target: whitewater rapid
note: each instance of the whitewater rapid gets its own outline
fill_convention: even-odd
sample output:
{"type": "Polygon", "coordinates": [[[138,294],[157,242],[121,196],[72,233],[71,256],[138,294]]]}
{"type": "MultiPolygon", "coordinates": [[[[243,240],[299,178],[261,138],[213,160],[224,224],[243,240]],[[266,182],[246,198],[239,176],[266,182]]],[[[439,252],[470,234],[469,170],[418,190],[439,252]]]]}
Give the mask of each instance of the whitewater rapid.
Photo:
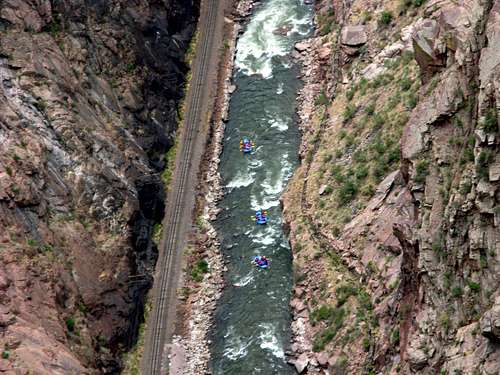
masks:
{"type": "Polygon", "coordinates": [[[212,360],[211,367],[214,374],[265,374],[292,375],[292,371],[285,358],[285,353],[290,337],[290,317],[289,302],[292,285],[292,270],[290,249],[282,227],[280,197],[298,162],[299,133],[294,120],[296,94],[300,85],[290,54],[295,43],[311,32],[312,9],[298,0],[267,0],[257,7],[238,42],[233,81],[237,88],[231,98],[229,119],[225,132],[220,171],[225,189],[225,195],[219,206],[221,210],[216,225],[228,271],[225,275],[227,284],[215,315],[216,323],[213,333],[212,360]],[[243,156],[239,150],[239,141],[244,137],[254,140],[256,146],[253,155],[243,156]],[[270,260],[270,270],[258,271],[250,262],[255,255],[266,255],[270,260]],[[266,226],[256,225],[251,218],[257,209],[268,210],[270,221],[266,226]]]}

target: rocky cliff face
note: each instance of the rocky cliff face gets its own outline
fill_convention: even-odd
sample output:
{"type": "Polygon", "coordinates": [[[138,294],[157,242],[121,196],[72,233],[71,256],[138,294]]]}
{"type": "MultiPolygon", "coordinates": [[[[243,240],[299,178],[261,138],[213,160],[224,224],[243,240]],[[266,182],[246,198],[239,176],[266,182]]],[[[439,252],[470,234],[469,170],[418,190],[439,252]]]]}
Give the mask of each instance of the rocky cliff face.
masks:
{"type": "Polygon", "coordinates": [[[497,374],[500,370],[500,294],[499,289],[500,261],[500,144],[498,122],[500,95],[500,2],[472,0],[386,1],[323,1],[318,4],[318,36],[299,48],[306,63],[301,121],[304,133],[301,152],[303,161],[284,198],[285,215],[289,223],[296,273],[293,326],[295,338],[292,348],[297,355],[296,368],[312,374],[320,373],[419,374],[497,374]],[[310,102],[311,92],[317,96],[313,107],[310,102]]]}
{"type": "Polygon", "coordinates": [[[153,225],[161,221],[164,207],[164,187],[159,174],[165,166],[164,154],[173,143],[176,127],[176,107],[181,97],[187,67],[183,59],[196,23],[198,8],[197,0],[183,2],[147,0],[134,1],[66,0],[57,1],[5,0],[0,3],[0,349],[0,372],[8,374],[76,374],[116,372],[120,368],[119,354],[134,341],[143,306],[145,293],[150,286],[157,250],[150,239],[153,225]]]}

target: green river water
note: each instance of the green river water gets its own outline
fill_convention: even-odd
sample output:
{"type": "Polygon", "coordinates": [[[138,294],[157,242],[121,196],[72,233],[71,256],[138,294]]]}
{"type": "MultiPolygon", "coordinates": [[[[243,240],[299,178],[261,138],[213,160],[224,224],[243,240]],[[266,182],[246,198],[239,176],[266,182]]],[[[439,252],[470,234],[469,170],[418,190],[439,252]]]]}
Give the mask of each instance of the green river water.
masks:
{"type": "Polygon", "coordinates": [[[296,107],[296,95],[301,83],[297,76],[299,72],[290,57],[294,43],[310,34],[312,27],[312,8],[299,0],[267,0],[257,7],[237,44],[236,66],[233,79],[237,89],[231,98],[230,115],[225,134],[220,170],[225,188],[225,196],[219,205],[222,210],[216,222],[224,257],[227,262],[226,285],[216,313],[216,324],[212,336],[212,370],[215,375],[226,374],[236,375],[257,374],[293,374],[293,370],[286,362],[284,353],[289,343],[291,314],[289,306],[292,284],[292,267],[290,247],[283,231],[279,198],[298,161],[299,133],[294,118],[296,107]],[[259,272],[251,263],[252,257],[261,254],[271,258],[271,269],[259,272]],[[246,136],[255,142],[256,150],[252,155],[244,157],[239,150],[239,140],[246,136]],[[258,208],[268,209],[270,221],[266,226],[256,225],[250,218],[258,208]]]}

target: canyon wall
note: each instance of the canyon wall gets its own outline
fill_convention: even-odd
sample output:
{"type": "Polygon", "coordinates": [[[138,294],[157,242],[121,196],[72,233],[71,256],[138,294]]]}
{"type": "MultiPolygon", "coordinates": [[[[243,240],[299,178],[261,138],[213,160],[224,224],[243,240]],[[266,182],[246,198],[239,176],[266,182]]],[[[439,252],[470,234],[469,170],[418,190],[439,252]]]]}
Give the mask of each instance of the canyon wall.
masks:
{"type": "Polygon", "coordinates": [[[185,58],[199,11],[198,1],[118,0],[5,0],[0,3],[0,349],[0,372],[8,374],[71,374],[116,373],[121,367],[120,354],[134,342],[144,306],[145,295],[150,285],[158,250],[152,239],[154,225],[161,222],[164,212],[164,184],[160,175],[165,167],[165,154],[174,143],[178,116],[177,111],[188,69],[185,58]]]}
{"type": "Polygon", "coordinates": [[[500,145],[498,122],[500,104],[500,1],[463,0],[395,1],[333,1],[317,3],[317,36],[296,48],[303,61],[306,85],[301,96],[302,162],[284,197],[284,209],[294,254],[295,287],[292,301],[295,363],[299,372],[317,374],[494,374],[500,373],[500,229],[500,145]]]}

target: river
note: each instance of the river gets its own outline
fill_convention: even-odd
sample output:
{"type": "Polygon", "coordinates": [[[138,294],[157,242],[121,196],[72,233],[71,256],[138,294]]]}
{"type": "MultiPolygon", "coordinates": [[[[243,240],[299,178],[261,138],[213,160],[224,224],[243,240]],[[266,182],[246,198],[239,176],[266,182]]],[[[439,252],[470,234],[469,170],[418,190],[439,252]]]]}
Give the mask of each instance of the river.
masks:
{"type": "Polygon", "coordinates": [[[290,312],[289,303],[292,285],[292,266],[290,249],[282,227],[282,218],[279,198],[298,161],[299,133],[294,118],[297,91],[300,87],[299,72],[290,57],[294,44],[311,33],[313,9],[299,0],[266,0],[256,8],[238,42],[233,80],[237,88],[230,101],[230,116],[225,132],[220,170],[226,193],[219,206],[222,210],[215,224],[220,237],[223,255],[227,263],[228,271],[225,275],[227,284],[215,315],[215,325],[212,335],[212,371],[214,375],[281,374],[293,374],[292,368],[286,363],[285,354],[290,338],[290,312]],[[258,271],[251,263],[251,258],[260,254],[272,259],[270,270],[258,271]],[[239,142],[244,136],[252,139],[257,147],[252,155],[244,157],[239,150],[239,142]],[[256,225],[250,217],[260,208],[268,210],[270,220],[268,225],[256,225]]]}

